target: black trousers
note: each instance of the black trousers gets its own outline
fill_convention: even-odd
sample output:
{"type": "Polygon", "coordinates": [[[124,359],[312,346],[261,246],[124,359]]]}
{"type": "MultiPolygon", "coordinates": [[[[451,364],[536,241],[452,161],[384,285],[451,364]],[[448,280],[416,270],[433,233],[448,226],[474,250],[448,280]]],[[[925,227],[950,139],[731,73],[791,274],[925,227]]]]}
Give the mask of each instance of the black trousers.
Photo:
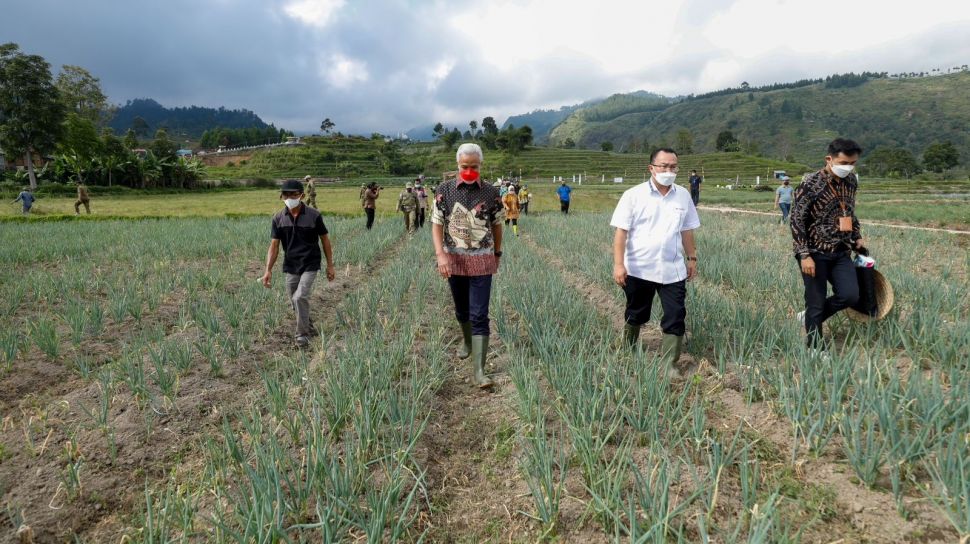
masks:
{"type": "Polygon", "coordinates": [[[453,276],[448,277],[449,286],[454,300],[456,319],[460,322],[471,322],[473,335],[488,336],[490,332],[489,327],[489,303],[492,280],[492,275],[478,276],[453,276]]]}
{"type": "Polygon", "coordinates": [[[663,315],[660,323],[663,333],[681,336],[685,335],[686,303],[686,280],[668,284],[656,283],[627,275],[626,284],[623,289],[627,299],[625,318],[627,324],[639,326],[648,322],[650,317],[654,294],[659,294],[663,311],[663,315]]]}
{"type": "Polygon", "coordinates": [[[520,208],[523,214],[528,215],[528,207],[529,203],[527,201],[526,203],[522,203],[520,204],[520,208]]]}
{"type": "Polygon", "coordinates": [[[699,186],[692,186],[690,191],[693,202],[696,206],[699,202],[700,194],[700,190],[699,186]]]}
{"type": "Polygon", "coordinates": [[[373,225],[375,216],[375,209],[371,208],[365,208],[365,212],[367,219],[366,228],[371,229],[373,225]]]}
{"type": "Polygon", "coordinates": [[[564,214],[568,214],[570,202],[564,200],[560,200],[561,206],[561,212],[564,214]]]}
{"type": "Polygon", "coordinates": [[[849,251],[836,253],[812,253],[811,256],[815,263],[815,277],[802,274],[805,290],[805,312],[806,344],[811,347],[822,347],[822,323],[836,313],[855,304],[859,297],[858,279],[849,251]],[[833,296],[826,297],[828,283],[832,284],[833,296]]]}
{"type": "Polygon", "coordinates": [[[517,225],[517,219],[510,219],[506,218],[504,222],[505,225],[509,225],[511,221],[512,226],[513,225],[517,225]]]}
{"type": "Polygon", "coordinates": [[[418,228],[422,228],[425,224],[426,210],[425,208],[419,208],[417,211],[417,224],[418,228]]]}

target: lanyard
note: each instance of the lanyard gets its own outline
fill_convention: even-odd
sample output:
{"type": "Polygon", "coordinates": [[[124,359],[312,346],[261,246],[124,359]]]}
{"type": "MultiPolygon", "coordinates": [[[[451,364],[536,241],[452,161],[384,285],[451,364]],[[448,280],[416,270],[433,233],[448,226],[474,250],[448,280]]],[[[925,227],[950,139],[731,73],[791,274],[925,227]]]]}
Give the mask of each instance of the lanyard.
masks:
{"type": "Polygon", "coordinates": [[[844,217],[848,216],[844,200],[840,197],[838,193],[832,184],[831,179],[826,176],[826,181],[829,188],[833,196],[839,204],[842,212],[842,216],[844,217]]]}

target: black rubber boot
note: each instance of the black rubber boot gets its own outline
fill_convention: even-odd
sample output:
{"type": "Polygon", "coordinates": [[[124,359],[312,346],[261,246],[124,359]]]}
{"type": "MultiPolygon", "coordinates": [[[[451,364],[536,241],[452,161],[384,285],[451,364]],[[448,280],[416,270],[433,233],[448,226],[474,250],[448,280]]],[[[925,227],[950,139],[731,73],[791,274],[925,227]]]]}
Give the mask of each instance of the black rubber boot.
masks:
{"type": "Polygon", "coordinates": [[[463,340],[462,345],[458,348],[457,355],[460,359],[466,359],[471,355],[472,349],[472,327],[471,322],[460,322],[460,327],[462,332],[463,340]]]}

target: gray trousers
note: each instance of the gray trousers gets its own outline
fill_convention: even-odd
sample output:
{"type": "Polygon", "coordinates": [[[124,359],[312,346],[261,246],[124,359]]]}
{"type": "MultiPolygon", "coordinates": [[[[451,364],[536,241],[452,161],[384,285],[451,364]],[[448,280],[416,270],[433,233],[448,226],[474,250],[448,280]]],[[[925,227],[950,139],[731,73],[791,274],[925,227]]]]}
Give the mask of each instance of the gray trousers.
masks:
{"type": "Polygon", "coordinates": [[[301,274],[295,274],[285,273],[286,286],[288,295],[290,299],[296,315],[297,323],[297,336],[309,336],[312,330],[311,325],[309,298],[312,288],[313,283],[319,271],[308,271],[301,274]]]}

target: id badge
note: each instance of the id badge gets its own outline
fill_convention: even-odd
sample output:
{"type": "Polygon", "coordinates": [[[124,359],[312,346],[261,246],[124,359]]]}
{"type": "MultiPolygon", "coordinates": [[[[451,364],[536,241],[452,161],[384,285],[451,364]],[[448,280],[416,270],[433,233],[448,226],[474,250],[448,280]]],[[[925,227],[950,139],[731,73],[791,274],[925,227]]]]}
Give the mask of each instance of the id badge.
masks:
{"type": "Polygon", "coordinates": [[[838,219],[838,228],[840,232],[851,232],[853,227],[852,226],[852,217],[840,216],[838,219]]]}

